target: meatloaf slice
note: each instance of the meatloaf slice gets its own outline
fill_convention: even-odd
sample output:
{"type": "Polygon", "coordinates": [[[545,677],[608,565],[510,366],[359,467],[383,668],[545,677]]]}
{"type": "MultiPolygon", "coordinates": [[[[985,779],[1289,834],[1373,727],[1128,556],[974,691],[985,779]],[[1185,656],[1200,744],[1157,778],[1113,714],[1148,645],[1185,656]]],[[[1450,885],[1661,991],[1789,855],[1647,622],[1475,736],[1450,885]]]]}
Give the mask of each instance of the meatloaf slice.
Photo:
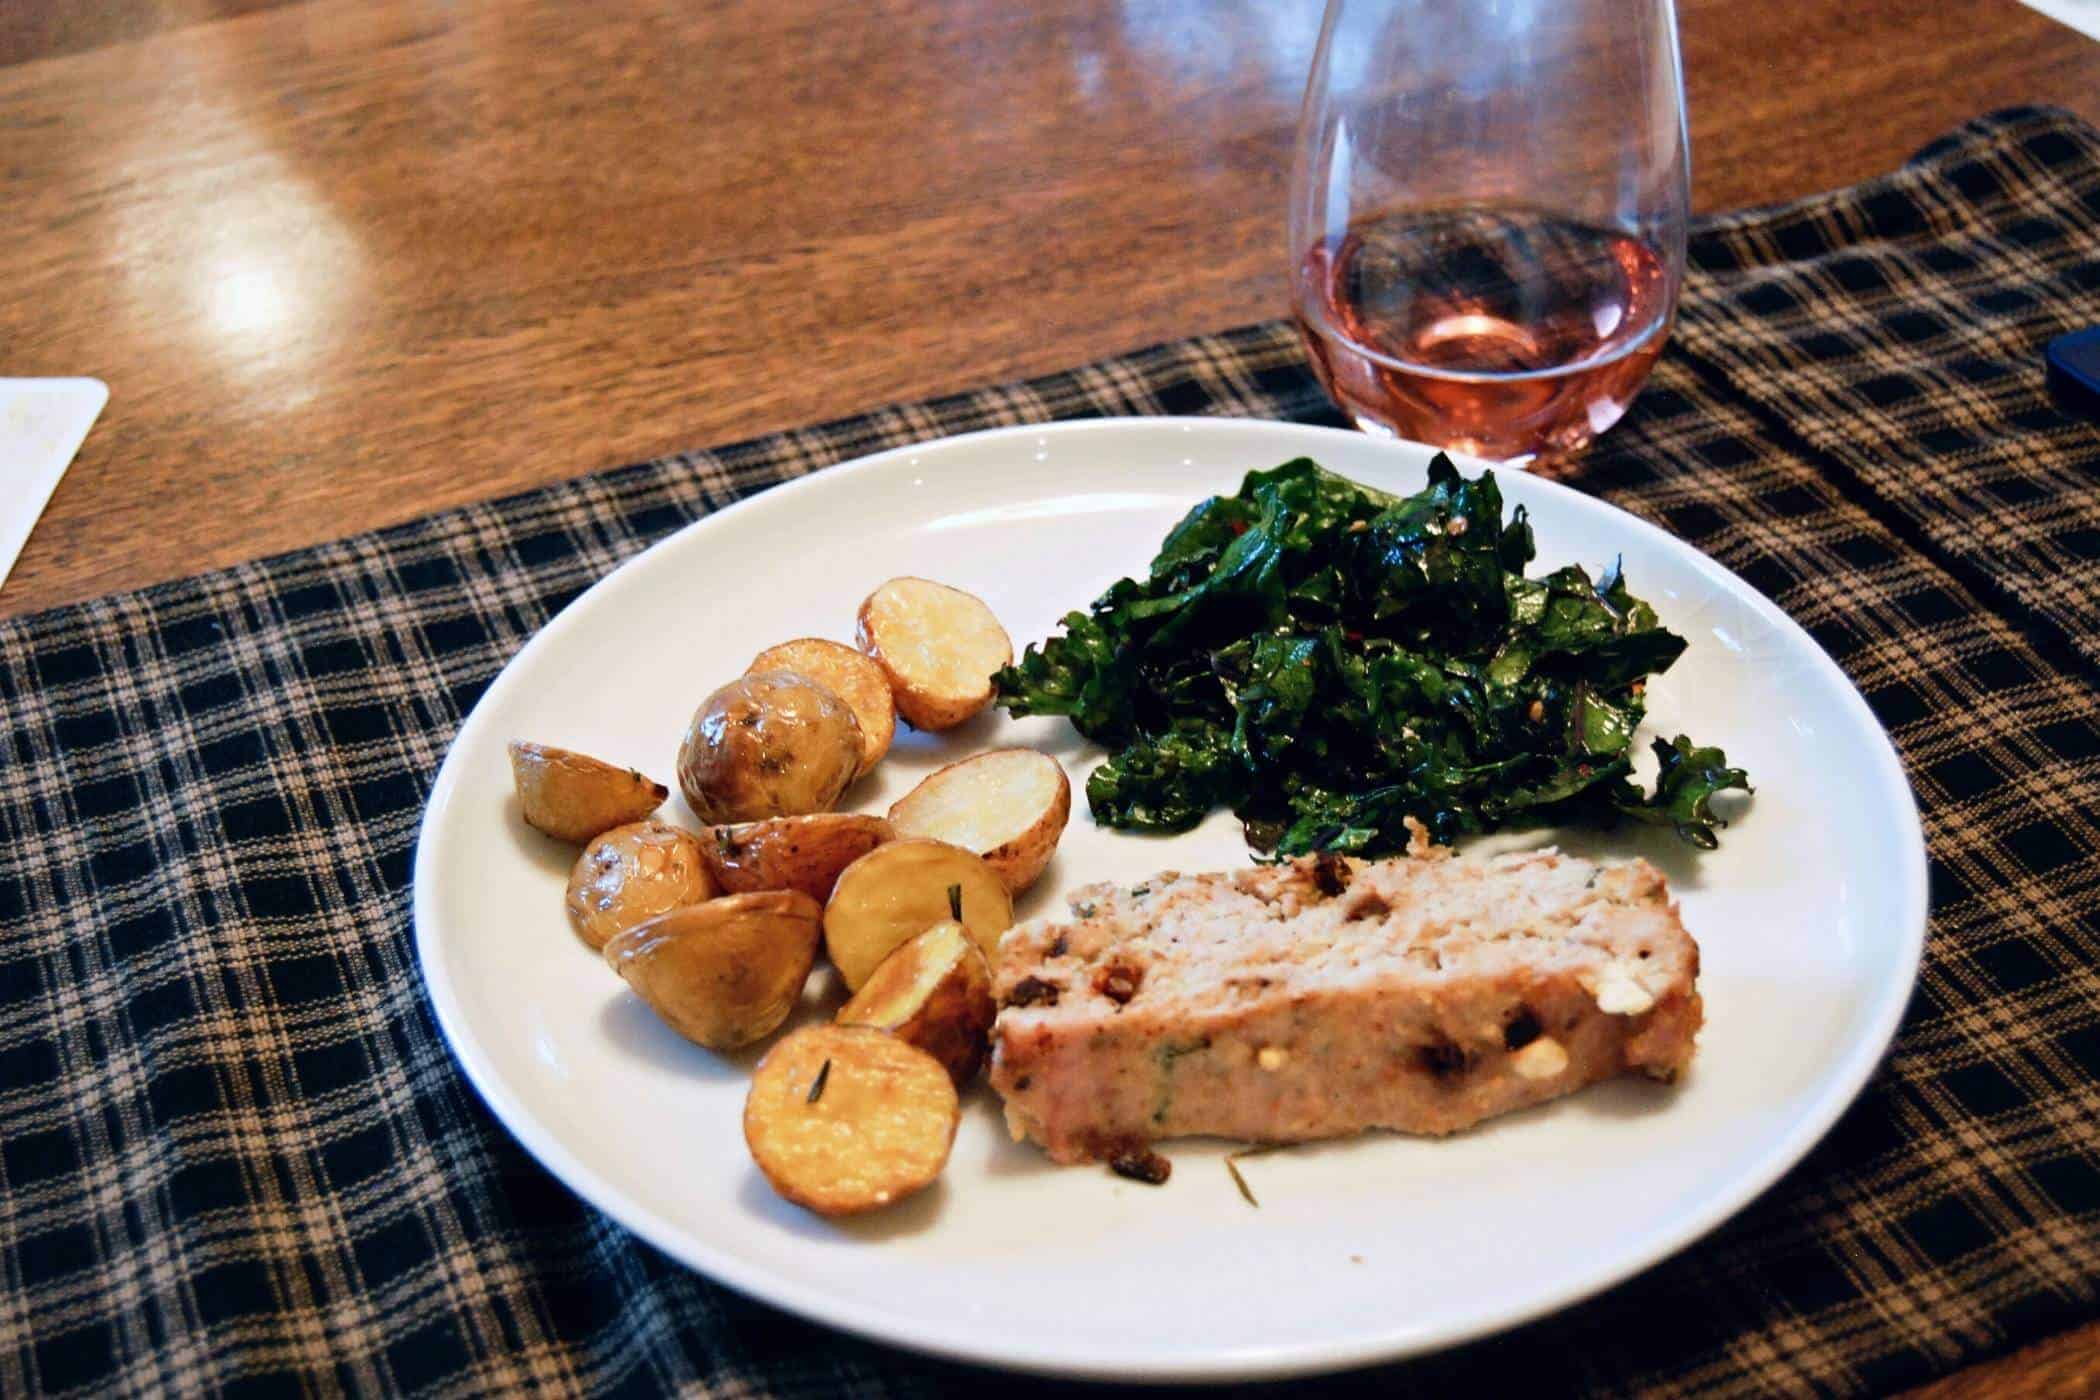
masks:
{"type": "Polygon", "coordinates": [[[1196,1134],[1265,1142],[1303,1141],[1378,1128],[1443,1135],[1630,1070],[1670,1081],[1688,1064],[1701,1020],[1697,946],[1682,925],[1661,874],[1643,860],[1603,867],[1550,850],[1465,859],[1419,845],[1411,857],[1368,863],[1328,856],[1225,874],[1165,875],[1126,889],[1096,885],[1073,896],[1071,921],[1036,920],[1011,931],[998,954],[992,1076],[1014,1138],[1038,1141],[1060,1163],[1113,1157],[1155,1140],[1196,1134]]]}

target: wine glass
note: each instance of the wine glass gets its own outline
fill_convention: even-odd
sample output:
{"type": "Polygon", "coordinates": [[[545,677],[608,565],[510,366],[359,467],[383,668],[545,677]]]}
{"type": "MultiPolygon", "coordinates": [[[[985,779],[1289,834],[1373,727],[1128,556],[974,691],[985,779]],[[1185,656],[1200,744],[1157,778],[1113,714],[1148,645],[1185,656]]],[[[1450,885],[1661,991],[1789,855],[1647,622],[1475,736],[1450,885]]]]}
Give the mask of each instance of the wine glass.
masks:
{"type": "Polygon", "coordinates": [[[1301,116],[1289,207],[1294,312],[1322,385],[1359,427],[1517,464],[1550,464],[1579,449],[1619,419],[1662,352],[1683,278],[1689,177],[1680,58],[1672,0],[1329,0],[1301,116]]]}

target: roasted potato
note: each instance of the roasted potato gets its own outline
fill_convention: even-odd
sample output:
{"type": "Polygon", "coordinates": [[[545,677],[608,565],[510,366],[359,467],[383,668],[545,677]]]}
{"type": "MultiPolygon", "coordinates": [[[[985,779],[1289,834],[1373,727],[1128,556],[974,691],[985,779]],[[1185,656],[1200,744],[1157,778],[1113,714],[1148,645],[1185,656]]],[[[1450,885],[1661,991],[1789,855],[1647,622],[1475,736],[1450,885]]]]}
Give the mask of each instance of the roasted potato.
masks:
{"type": "Polygon", "coordinates": [[[744,1135],[755,1164],[784,1199],[826,1216],[858,1214],[900,1201],[932,1183],[946,1164],[959,1120],[959,1096],[940,1062],[899,1038],[871,1028],[816,1025],[794,1031],[770,1049],[754,1073],[743,1116],[744,1135]]]}
{"type": "Polygon", "coordinates": [[[957,727],[992,703],[992,675],[1014,659],[1010,638],[988,606],[969,593],[921,578],[904,577],[885,582],[860,605],[857,622],[857,644],[880,665],[890,684],[898,712],[917,729],[936,731],[957,727]]]}
{"type": "Polygon", "coordinates": [[[668,911],[615,935],[604,946],[603,957],[653,1010],[684,1037],[715,1050],[735,1050],[777,1030],[798,1000],[815,958],[822,909],[810,896],[792,890],[728,896],[668,911]]]}
{"type": "Polygon", "coordinates": [[[858,992],[879,964],[898,947],[937,923],[953,918],[962,923],[988,960],[1013,918],[1011,898],[997,875],[976,855],[953,845],[929,839],[890,841],[856,860],[841,873],[823,915],[826,950],[850,991],[858,992]]]}
{"type": "Polygon", "coordinates": [[[615,827],[637,822],[655,810],[668,797],[668,789],[637,772],[562,748],[514,740],[507,746],[515,785],[525,822],[545,834],[564,841],[586,842],[615,827]]]}
{"type": "Polygon", "coordinates": [[[899,835],[932,837],[977,853],[997,873],[1011,894],[1018,894],[1035,882],[1051,859],[1071,812],[1071,785],[1056,759],[1031,749],[1011,748],[986,752],[938,770],[890,807],[889,818],[899,835]]]}
{"type": "Polygon", "coordinates": [[[862,748],[858,774],[866,774],[888,752],[894,736],[895,708],[890,684],[880,667],[866,655],[840,642],[806,637],[771,647],[754,659],[746,673],[785,669],[810,677],[836,694],[853,712],[860,727],[862,748]]]}
{"type": "Polygon", "coordinates": [[[829,810],[858,772],[862,751],[861,732],[851,709],[828,688],[794,671],[779,670],[748,674],[719,688],[703,702],[687,730],[678,757],[678,783],[695,813],[710,823],[731,823],[829,810]]]}
{"type": "Polygon", "coordinates": [[[840,1025],[868,1025],[891,1033],[936,1057],[959,1088],[969,1082],[983,1065],[996,1012],[988,963],[963,925],[948,919],[902,944],[879,964],[860,989],[839,1011],[834,1019],[840,1025]]]}
{"type": "Polygon", "coordinates": [[[690,833],[657,821],[645,821],[614,828],[591,841],[576,861],[567,889],[566,911],[577,936],[593,950],[602,950],[609,938],[660,913],[713,898],[717,889],[703,856],[703,844],[690,833]]]}
{"type": "Polygon", "coordinates": [[[713,827],[701,851],[711,874],[725,892],[736,893],[773,889],[798,889],[821,902],[829,898],[839,873],[852,862],[895,836],[891,824],[881,817],[848,813],[822,813],[713,827]]]}

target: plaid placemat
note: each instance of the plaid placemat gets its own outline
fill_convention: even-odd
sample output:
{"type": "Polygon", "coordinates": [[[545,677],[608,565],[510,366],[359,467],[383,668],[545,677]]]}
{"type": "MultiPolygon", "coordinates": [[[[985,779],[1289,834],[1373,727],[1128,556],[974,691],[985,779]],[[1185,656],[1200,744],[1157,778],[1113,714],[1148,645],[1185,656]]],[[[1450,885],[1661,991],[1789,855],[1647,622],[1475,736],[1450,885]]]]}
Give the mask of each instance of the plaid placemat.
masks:
{"type": "MultiPolygon", "coordinates": [[[[566,600],[643,545],[752,490],[882,446],[998,424],[1113,413],[1215,413],[1332,421],[1288,331],[1275,324],[1170,345],[1070,372],[624,470],[167,586],[0,624],[0,1392],[140,1392],[192,1387],[457,1392],[531,1387],[886,1397],[967,1389],[986,1375],[845,1338],[742,1299],[668,1263],[555,1184],[494,1123],[449,1059],[419,984],[407,911],[412,844],[427,788],[458,722],[505,660],[566,600]]],[[[1677,336],[1639,405],[1583,468],[1580,483],[1716,555],[1802,620],[1859,684],[1908,761],[1931,839],[1935,916],[1921,988],[1891,1059],[1832,1136],[1778,1187],[1716,1235],[1600,1299],[1491,1343],[1322,1384],[1334,1395],[1408,1388],[1682,1394],[1886,1391],[2100,1315],[2100,558],[2100,434],[2045,399],[2040,346],[2100,304],[2100,136],[2062,113],[2021,109],[1969,124],[1892,176],[1822,198],[1703,224],[1677,336]]],[[[1062,1388],[1001,1378],[1008,1394],[1062,1388]]]]}

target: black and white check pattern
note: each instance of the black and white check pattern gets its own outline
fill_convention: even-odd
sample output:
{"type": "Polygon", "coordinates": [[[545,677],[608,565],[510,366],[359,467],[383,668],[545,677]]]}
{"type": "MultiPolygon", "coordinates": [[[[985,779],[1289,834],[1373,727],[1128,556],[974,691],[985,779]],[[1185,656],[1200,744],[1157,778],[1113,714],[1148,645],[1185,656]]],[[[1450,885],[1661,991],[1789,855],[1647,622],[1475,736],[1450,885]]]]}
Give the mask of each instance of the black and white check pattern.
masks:
{"type": "MultiPolygon", "coordinates": [[[[1202,413],[1332,419],[1286,328],[1268,325],[1158,348],[1070,372],[628,469],[171,585],[0,625],[0,1392],[686,1390],[725,1395],[915,1396],[967,1389],[983,1375],[853,1341],[747,1302],[666,1262],[553,1183],[494,1123],[449,1061],[411,956],[408,887],[414,833],[430,780],[458,722],[505,660],[569,598],[639,548],[740,495],[879,447],[997,424],[1103,414],[1202,413]]],[[[2100,1315],[2100,439],[2044,396],[2041,345],[2100,309],[2100,135],[2063,114],[2024,109],[1973,122],[1892,176],[1826,197],[1704,224],[1676,338],[1638,407],[1581,468],[1580,483],[1714,554],[1797,616],[1857,681],[1909,763],[1931,839],[1934,921],[1921,987],[1890,1060],[1833,1135],[1781,1184],[1717,1235],[1600,1299],[1491,1343],[1325,1384],[1327,1392],[1863,1393],[1900,1387],[2100,1315]]],[[[1060,1389],[1001,1379],[1006,1394],[1060,1389]]]]}

